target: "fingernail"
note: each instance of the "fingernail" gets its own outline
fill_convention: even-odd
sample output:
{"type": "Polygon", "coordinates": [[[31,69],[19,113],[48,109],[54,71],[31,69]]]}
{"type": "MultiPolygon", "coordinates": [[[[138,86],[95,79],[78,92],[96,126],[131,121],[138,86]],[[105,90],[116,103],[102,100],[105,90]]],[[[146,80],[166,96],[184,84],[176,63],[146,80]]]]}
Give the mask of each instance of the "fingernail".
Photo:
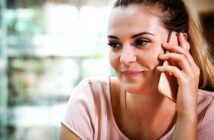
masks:
{"type": "Polygon", "coordinates": [[[164,55],[165,54],[162,54],[158,56],[162,58],[164,55]]]}

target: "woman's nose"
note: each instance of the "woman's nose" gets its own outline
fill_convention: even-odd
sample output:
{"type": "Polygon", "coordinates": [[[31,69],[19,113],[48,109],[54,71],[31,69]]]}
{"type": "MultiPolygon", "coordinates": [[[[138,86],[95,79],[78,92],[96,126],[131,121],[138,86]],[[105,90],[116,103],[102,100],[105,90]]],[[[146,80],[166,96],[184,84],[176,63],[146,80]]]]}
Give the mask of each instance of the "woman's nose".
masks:
{"type": "Polygon", "coordinates": [[[133,46],[124,46],[122,51],[121,54],[120,58],[120,62],[126,65],[127,65],[136,61],[137,58],[135,53],[134,52],[133,48],[131,47],[133,46]]]}

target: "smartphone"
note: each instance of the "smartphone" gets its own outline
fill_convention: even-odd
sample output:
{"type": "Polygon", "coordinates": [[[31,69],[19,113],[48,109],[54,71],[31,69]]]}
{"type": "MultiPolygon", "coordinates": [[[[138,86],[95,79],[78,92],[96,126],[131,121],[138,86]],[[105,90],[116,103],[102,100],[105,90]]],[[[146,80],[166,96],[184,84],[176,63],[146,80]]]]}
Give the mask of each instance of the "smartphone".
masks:
{"type": "MultiPolygon", "coordinates": [[[[176,101],[176,97],[178,89],[178,85],[177,80],[171,73],[164,72],[166,73],[161,73],[160,75],[159,84],[158,82],[158,87],[159,93],[170,99],[175,102],[176,101]]],[[[174,45],[178,46],[178,39],[176,34],[177,34],[176,32],[172,31],[171,33],[170,31],[167,42],[174,45]]],[[[163,65],[176,65],[171,61],[165,61],[164,60],[163,65]]],[[[168,53],[168,51],[164,52],[167,53],[168,53]]]]}

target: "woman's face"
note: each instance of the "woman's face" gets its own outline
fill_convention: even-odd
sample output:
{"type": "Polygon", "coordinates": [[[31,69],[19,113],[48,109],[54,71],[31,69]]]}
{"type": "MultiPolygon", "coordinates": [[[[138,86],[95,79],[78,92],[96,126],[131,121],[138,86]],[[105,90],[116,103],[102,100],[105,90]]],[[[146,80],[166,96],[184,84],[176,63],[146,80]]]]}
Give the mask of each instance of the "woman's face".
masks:
{"type": "Polygon", "coordinates": [[[168,30],[164,28],[162,23],[159,17],[161,15],[161,11],[155,7],[151,7],[140,5],[131,5],[127,7],[118,7],[113,9],[109,20],[108,33],[108,40],[110,47],[110,62],[118,77],[120,81],[122,86],[126,91],[134,93],[139,93],[148,88],[157,88],[160,73],[155,69],[161,63],[158,59],[159,55],[164,53],[160,43],[167,42],[168,34],[168,30]]]}

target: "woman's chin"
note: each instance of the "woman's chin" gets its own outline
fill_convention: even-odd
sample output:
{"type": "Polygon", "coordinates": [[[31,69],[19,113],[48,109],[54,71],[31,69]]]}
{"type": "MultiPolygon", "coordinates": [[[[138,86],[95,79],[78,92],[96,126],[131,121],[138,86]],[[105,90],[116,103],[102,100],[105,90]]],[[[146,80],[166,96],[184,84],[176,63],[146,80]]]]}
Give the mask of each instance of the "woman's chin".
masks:
{"type": "MultiPolygon", "coordinates": [[[[139,84],[133,83],[123,83],[122,86],[123,84],[123,89],[127,92],[135,94],[140,93],[146,88],[146,87],[145,87],[139,84]]],[[[148,88],[148,85],[147,87],[148,88]]]]}

